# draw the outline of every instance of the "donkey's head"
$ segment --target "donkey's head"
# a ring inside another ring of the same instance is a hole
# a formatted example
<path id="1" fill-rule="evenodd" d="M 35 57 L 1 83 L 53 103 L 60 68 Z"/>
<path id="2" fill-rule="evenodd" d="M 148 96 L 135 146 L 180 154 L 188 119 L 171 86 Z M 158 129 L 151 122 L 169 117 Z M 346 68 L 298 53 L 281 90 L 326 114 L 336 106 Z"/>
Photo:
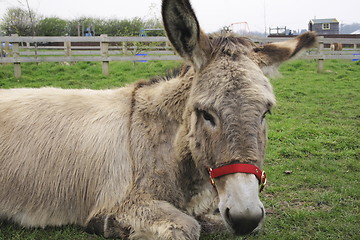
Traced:
<path id="1" fill-rule="evenodd" d="M 242 163 L 246 167 L 253 167 L 251 171 L 258 171 L 262 167 L 267 139 L 265 117 L 275 103 L 272 87 L 265 75 L 266 71 L 288 59 L 305 47 L 309 47 L 315 43 L 315 37 L 313 33 L 308 33 L 283 43 L 273 43 L 260 47 L 247 39 L 230 35 L 226 36 L 216 35 L 208 36 L 201 31 L 196 16 L 188 0 L 164 0 L 162 11 L 164 23 L 168 37 L 179 54 L 193 66 L 195 73 L 189 98 L 184 115 L 184 121 L 188 146 L 194 160 L 199 169 L 203 169 L 202 174 L 207 175 L 206 167 L 216 168 L 235 163 Z M 265 212 L 264 207 L 258 196 L 259 176 L 239 170 L 234 173 L 225 175 L 215 178 L 215 185 L 218 191 L 220 201 L 219 210 L 227 226 L 236 234 L 246 234 L 258 229 L 264 218 Z"/>

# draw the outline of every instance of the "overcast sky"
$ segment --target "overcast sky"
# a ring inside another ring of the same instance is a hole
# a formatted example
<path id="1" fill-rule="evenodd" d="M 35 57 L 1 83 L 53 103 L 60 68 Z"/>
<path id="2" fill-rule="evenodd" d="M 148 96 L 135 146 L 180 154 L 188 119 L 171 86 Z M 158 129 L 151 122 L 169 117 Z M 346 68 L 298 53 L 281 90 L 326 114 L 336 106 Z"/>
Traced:
<path id="1" fill-rule="evenodd" d="M 270 27 L 281 27 L 285 26 L 289 29 L 296 30 L 307 29 L 307 25 L 310 19 L 317 18 L 337 18 L 343 24 L 350 24 L 355 22 L 360 23 L 360 0 L 263 0 L 192 0 L 193 7 L 198 17 L 201 26 L 207 32 L 212 32 L 236 22 L 246 22 L 251 31 L 256 31 L 263 32 Z M 73 19 L 83 16 L 107 18 L 117 18 L 121 19 L 126 18 L 140 17 L 145 19 L 155 15 L 160 18 L 160 12 L 161 0 L 51 0 L 28 0 L 31 8 L 40 14 L 47 17 L 52 16 L 57 16 L 66 19 Z M 26 0 L 0 0 L 0 17 L 2 17 L 7 8 L 20 6 L 21 3 L 26 3 Z M 242 24 L 237 27 L 243 27 L 246 25 Z"/>

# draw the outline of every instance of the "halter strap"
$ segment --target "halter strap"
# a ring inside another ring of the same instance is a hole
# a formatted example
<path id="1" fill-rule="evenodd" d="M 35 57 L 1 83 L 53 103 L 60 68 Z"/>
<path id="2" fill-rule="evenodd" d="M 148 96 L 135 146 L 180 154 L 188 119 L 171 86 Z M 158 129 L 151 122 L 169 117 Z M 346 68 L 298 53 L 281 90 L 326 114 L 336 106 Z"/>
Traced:
<path id="1" fill-rule="evenodd" d="M 234 173 L 243 173 L 254 174 L 258 180 L 259 182 L 259 187 L 260 185 L 259 191 L 261 192 L 265 186 L 267 181 L 265 171 L 262 171 L 257 167 L 253 165 L 249 164 L 245 164 L 235 163 L 236 164 L 231 164 L 225 165 L 217 168 L 211 169 L 213 168 L 208 168 L 209 176 L 210 174 L 210 179 L 211 183 L 215 186 L 215 184 L 214 179 L 222 176 Z"/>

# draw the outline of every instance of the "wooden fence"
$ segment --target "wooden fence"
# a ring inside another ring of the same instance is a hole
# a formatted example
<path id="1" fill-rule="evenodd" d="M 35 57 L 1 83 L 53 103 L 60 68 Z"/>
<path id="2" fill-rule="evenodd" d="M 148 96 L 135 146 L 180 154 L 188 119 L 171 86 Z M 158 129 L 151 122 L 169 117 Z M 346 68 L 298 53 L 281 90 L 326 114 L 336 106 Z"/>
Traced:
<path id="1" fill-rule="evenodd" d="M 0 37 L 0 44 L 1 48 L 0 55 L 0 64 L 10 63 L 14 65 L 14 73 L 16 78 L 21 77 L 21 63 L 30 62 L 64 62 L 95 61 L 102 62 L 102 70 L 104 75 L 109 75 L 109 61 L 141 61 L 143 62 L 151 60 L 178 60 L 180 59 L 169 45 L 167 37 L 109 37 L 105 34 L 98 37 L 18 37 L 16 34 L 9 37 Z M 360 59 L 360 39 L 324 38 L 319 36 L 319 46 L 304 53 L 299 58 L 308 59 L 318 59 L 318 72 L 323 71 L 323 61 L 326 59 Z M 324 48 L 324 44 L 328 45 L 332 43 L 342 43 L 343 45 L 352 46 L 341 51 L 330 51 L 329 48 Z M 251 40 L 260 44 L 265 44 L 271 42 L 290 40 L 288 38 L 261 38 Z"/>

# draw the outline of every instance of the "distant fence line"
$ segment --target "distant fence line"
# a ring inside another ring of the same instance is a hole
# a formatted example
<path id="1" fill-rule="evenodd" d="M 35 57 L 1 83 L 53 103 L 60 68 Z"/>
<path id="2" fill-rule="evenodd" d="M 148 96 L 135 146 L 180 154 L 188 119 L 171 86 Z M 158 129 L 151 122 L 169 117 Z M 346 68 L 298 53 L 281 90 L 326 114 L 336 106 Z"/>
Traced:
<path id="1" fill-rule="evenodd" d="M 102 62 L 102 71 L 104 75 L 109 75 L 109 62 L 114 61 L 135 61 L 164 60 L 179 60 L 180 58 L 172 49 L 166 37 L 109 37 L 105 34 L 98 37 L 20 37 L 15 34 L 9 37 L 0 37 L 0 44 L 1 48 L 0 55 L 0 64 L 9 63 L 14 63 L 14 73 L 16 78 L 21 77 L 21 63 L 30 62 L 68 62 L 91 61 Z M 323 61 L 326 59 L 351 59 L 355 60 L 360 58 L 360 39 L 329 38 L 319 37 L 319 43 L 318 47 L 310 50 L 301 55 L 299 58 L 304 59 L 314 59 L 318 60 L 318 72 L 323 71 Z M 254 38 L 253 41 L 261 45 L 266 43 L 289 40 L 289 38 Z M 330 51 L 329 48 L 324 48 L 324 45 L 329 45 L 333 43 L 341 43 L 348 46 L 354 46 L 340 51 Z"/>

